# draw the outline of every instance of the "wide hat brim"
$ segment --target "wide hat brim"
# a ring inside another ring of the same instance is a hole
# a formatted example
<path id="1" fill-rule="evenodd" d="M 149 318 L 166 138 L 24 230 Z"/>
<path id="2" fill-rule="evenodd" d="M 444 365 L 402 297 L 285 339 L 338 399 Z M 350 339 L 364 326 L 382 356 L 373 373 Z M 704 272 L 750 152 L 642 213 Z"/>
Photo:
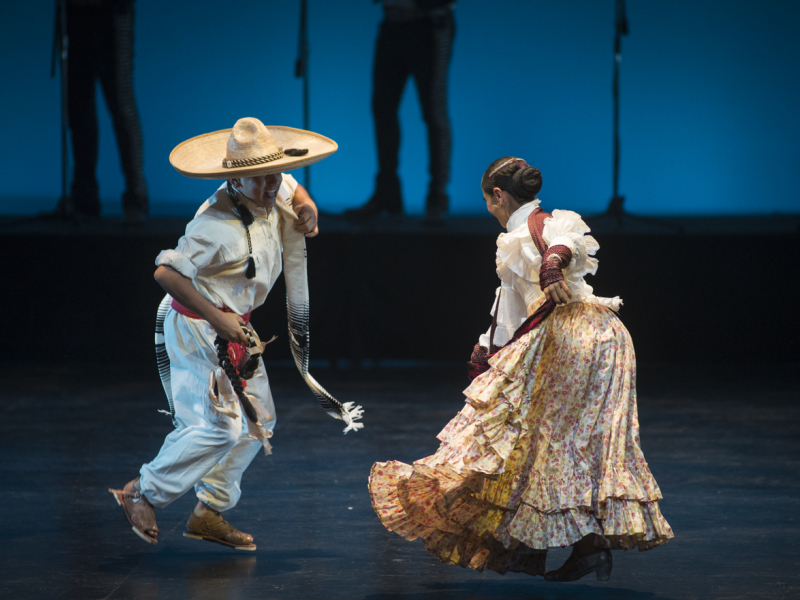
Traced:
<path id="1" fill-rule="evenodd" d="M 223 161 L 226 157 L 227 145 L 232 129 L 221 130 L 194 137 L 181 143 L 172 150 L 169 159 L 174 168 L 186 177 L 202 179 L 227 179 L 233 177 L 251 177 L 289 171 L 311 165 L 324 159 L 338 150 L 338 144 L 329 138 L 310 131 L 282 126 L 266 126 L 280 149 L 308 149 L 307 154 L 300 156 L 288 156 L 269 162 L 255 165 L 229 168 L 223 167 Z"/>

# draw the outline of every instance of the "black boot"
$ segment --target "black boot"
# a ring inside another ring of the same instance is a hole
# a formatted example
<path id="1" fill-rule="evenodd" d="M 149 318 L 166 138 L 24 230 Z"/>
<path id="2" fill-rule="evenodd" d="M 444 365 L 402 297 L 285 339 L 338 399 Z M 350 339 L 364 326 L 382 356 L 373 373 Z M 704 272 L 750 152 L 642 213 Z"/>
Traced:
<path id="1" fill-rule="evenodd" d="M 423 220 L 423 225 L 436 227 L 444 225 L 444 218 L 447 212 L 449 203 L 449 199 L 446 193 L 442 192 L 430 192 L 427 197 L 426 204 L 426 214 Z"/>
<path id="2" fill-rule="evenodd" d="M 366 218 L 373 218 L 385 213 L 394 216 L 402 214 L 403 208 L 401 188 L 399 179 L 395 173 L 388 176 L 379 173 L 376 182 L 375 192 L 372 196 L 365 204 L 358 208 L 346 210 L 343 214 L 349 218 L 361 219 Z"/>
<path id="3" fill-rule="evenodd" d="M 123 223 L 125 227 L 138 226 L 144 224 L 148 211 L 148 200 L 146 187 L 135 192 L 127 191 L 123 194 L 123 203 L 124 218 Z"/>
<path id="4" fill-rule="evenodd" d="M 595 571 L 596 576 L 599 581 L 608 581 L 612 568 L 612 556 L 610 550 L 597 548 L 597 552 L 584 556 L 580 556 L 578 552 L 574 549 L 571 555 L 559 569 L 545 573 L 544 577 L 546 581 L 559 582 L 575 581 Z"/>
<path id="5" fill-rule="evenodd" d="M 349 218 L 361 219 L 366 218 L 373 218 L 379 216 L 385 212 L 392 216 L 402 215 L 402 199 L 398 197 L 388 197 L 385 195 L 375 193 L 365 204 L 358 208 L 346 210 L 343 214 Z"/>
<path id="6" fill-rule="evenodd" d="M 92 218 L 99 217 L 101 207 L 99 197 L 96 192 L 84 194 L 75 192 L 74 185 L 72 191 L 69 196 L 60 198 L 54 210 L 49 212 L 43 212 L 38 215 L 38 219 L 50 221 L 82 221 L 88 218 Z"/>

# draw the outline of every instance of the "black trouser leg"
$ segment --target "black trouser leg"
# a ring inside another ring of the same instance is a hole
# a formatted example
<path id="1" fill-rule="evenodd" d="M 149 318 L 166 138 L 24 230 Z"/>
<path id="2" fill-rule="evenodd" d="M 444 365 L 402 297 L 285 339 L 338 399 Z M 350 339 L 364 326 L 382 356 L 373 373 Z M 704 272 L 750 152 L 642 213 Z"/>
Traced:
<path id="1" fill-rule="evenodd" d="M 447 78 L 454 34 L 454 21 L 451 15 L 421 22 L 418 26 L 418 39 L 413 52 L 412 70 L 418 90 L 423 117 L 427 125 L 430 181 L 427 202 L 428 213 L 444 214 L 448 207 L 448 198 L 446 189 L 450 176 L 451 134 L 447 102 Z"/>
<path id="2" fill-rule="evenodd" d="M 376 197 L 383 195 L 400 198 L 400 183 L 397 173 L 400 142 L 400 127 L 398 117 L 398 111 L 404 88 L 410 73 L 405 47 L 404 25 L 385 21 L 381 25 L 376 47 L 373 74 L 372 112 L 374 117 L 379 169 L 376 184 Z"/>
<path id="3" fill-rule="evenodd" d="M 69 39 L 68 88 L 68 122 L 70 127 L 74 166 L 71 193 L 74 208 L 79 214 L 97 215 L 100 211 L 98 186 L 95 173 L 98 155 L 98 129 L 95 98 L 95 84 L 97 73 L 97 52 L 93 43 L 94 11 L 71 8 L 67 5 L 67 28 Z"/>
<path id="4" fill-rule="evenodd" d="M 143 146 L 141 130 L 133 90 L 133 8 L 125 12 L 113 15 L 110 36 L 107 42 L 109 53 L 100 70 L 100 80 L 114 127 L 126 187 L 123 197 L 123 207 L 127 212 L 136 211 L 142 215 L 147 213 L 148 205 L 147 186 L 144 178 L 143 161 Z"/>

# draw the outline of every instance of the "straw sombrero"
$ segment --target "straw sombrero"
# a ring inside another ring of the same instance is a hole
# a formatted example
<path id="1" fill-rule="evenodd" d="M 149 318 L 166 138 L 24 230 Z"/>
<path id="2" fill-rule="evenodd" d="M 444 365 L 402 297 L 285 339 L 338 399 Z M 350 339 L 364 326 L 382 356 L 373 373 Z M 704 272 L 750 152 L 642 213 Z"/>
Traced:
<path id="1" fill-rule="evenodd" d="M 174 148 L 170 155 L 170 162 L 177 171 L 190 178 L 207 179 L 227 179 L 233 177 L 251 177 L 288 171 L 307 166 L 322 160 L 335 152 L 339 147 L 333 140 L 313 132 L 289 127 L 277 126 L 266 126 L 258 119 L 249 117 L 238 120 L 233 128 L 208 133 L 186 140 Z"/>

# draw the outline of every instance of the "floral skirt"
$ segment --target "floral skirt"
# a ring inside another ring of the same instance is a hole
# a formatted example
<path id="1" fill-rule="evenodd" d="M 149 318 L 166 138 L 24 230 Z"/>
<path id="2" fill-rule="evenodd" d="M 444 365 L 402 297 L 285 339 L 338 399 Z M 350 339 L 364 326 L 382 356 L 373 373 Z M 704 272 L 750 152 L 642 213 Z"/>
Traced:
<path id="1" fill-rule="evenodd" d="M 629 333 L 611 310 L 596 304 L 573 303 L 559 308 L 539 327 L 497 353 L 490 362 L 490 370 L 476 378 L 465 391 L 466 407 L 437 435 L 442 444 L 436 453 L 409 465 L 395 461 L 374 464 L 368 483 L 373 506 L 385 527 L 409 540 L 423 538 L 427 550 L 445 563 L 481 570 L 485 567 L 502 573 L 513 571 L 543 575 L 547 547 L 569 546 L 592 532 L 601 536 L 598 542 L 612 548 L 648 550 L 674 537 L 657 504 L 662 496 L 640 449 L 635 383 L 635 356 Z"/>

